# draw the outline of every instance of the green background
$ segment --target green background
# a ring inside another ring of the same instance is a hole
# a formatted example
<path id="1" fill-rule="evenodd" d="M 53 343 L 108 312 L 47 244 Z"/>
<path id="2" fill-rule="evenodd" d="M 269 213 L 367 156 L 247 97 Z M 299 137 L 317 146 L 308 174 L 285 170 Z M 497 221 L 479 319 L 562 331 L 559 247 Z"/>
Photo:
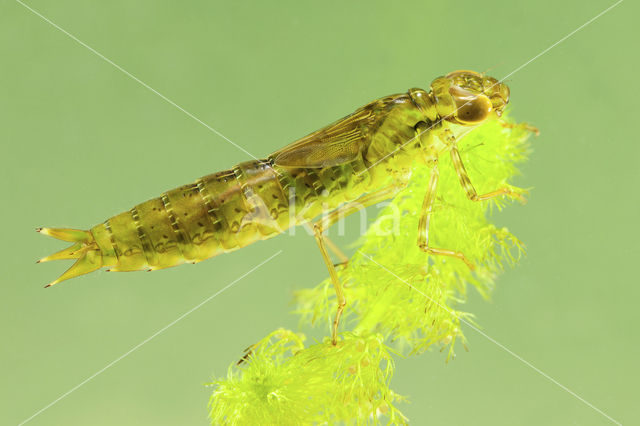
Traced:
<path id="1" fill-rule="evenodd" d="M 277 251 L 283 253 L 33 419 L 30 425 L 207 424 L 208 379 L 223 374 L 244 348 L 279 326 L 297 328 L 297 317 L 290 313 L 292 290 L 317 284 L 327 274 L 313 239 L 303 231 L 294 236 L 282 236 L 209 261 L 153 273 L 107 274 L 100 271 L 46 290 L 41 287 L 59 275 L 69 264 L 34 265 L 35 260 L 65 246 L 32 230 L 38 226 L 89 227 L 163 191 L 248 159 L 248 156 L 15 1 L 1 2 L 0 19 L 1 267 L 0 424 L 18 424 Z M 433 78 L 456 69 L 487 70 L 500 79 L 609 6 L 610 1 L 457 2 L 254 2 L 56 1 L 31 0 L 27 4 L 259 158 L 348 113 L 372 99 L 412 87 L 426 87 Z M 637 4 L 628 0 L 510 77 L 514 117 L 540 127 L 531 159 L 516 183 L 534 188 L 527 206 L 512 206 L 495 217 L 528 244 L 528 258 L 500 278 L 491 303 L 473 293 L 464 309 L 474 313 L 486 333 L 623 424 L 638 418 L 638 266 L 639 169 L 638 108 Z M 469 353 L 460 348 L 456 360 L 447 364 L 437 351 L 398 361 L 392 387 L 412 401 L 399 407 L 417 424 L 609 424 L 608 420 L 468 327 Z M 357 236 L 357 219 L 349 235 L 335 238 L 343 247 Z"/>

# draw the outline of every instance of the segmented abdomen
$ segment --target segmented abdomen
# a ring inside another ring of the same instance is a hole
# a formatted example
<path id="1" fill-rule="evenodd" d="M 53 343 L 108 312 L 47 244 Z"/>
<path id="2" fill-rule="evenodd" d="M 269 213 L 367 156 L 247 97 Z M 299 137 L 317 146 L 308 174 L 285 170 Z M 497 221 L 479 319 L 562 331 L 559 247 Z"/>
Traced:
<path id="1" fill-rule="evenodd" d="M 252 161 L 239 164 L 232 169 L 203 177 L 190 184 L 171 190 L 158 197 L 140 204 L 128 211 L 115 216 L 91 229 L 102 254 L 103 265 L 115 271 L 154 270 L 189 262 L 195 263 L 221 253 L 236 250 L 258 240 L 265 239 L 280 233 L 289 227 L 288 202 L 276 173 L 267 161 Z"/>
<path id="2" fill-rule="evenodd" d="M 313 169 L 288 169 L 271 166 L 271 160 L 256 160 L 242 163 L 229 170 L 205 176 L 190 184 L 174 189 L 111 218 L 90 230 L 102 254 L 102 264 L 114 271 L 155 270 L 189 262 L 193 263 L 246 246 L 256 241 L 266 239 L 283 232 L 291 226 L 308 221 L 325 210 L 330 210 L 367 192 L 369 177 L 364 161 L 361 159 L 341 166 Z"/>

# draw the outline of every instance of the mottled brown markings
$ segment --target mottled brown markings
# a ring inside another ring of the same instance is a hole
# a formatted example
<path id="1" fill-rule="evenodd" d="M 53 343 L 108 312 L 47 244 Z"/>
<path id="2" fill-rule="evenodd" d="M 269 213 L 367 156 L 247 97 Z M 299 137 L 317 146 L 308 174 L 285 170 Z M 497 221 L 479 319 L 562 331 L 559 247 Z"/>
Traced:
<path id="1" fill-rule="evenodd" d="M 182 256 L 185 261 L 189 261 L 185 255 L 183 248 L 187 243 L 187 237 L 183 233 L 179 225 L 178 220 L 176 216 L 173 212 L 170 202 L 166 193 L 163 193 L 160 198 L 162 200 L 162 204 L 170 220 L 171 226 L 174 231 L 177 241 L 177 246 Z M 166 236 L 163 237 L 167 238 Z"/>
<path id="2" fill-rule="evenodd" d="M 215 238 L 217 242 L 218 247 L 223 248 L 222 244 L 218 235 L 218 233 L 222 227 L 219 219 L 215 213 L 211 204 L 211 200 L 210 195 L 206 189 L 205 184 L 202 178 L 198 178 L 195 183 L 198 193 L 202 201 L 204 207 L 207 213 L 207 217 L 212 225 L 213 229 L 213 238 Z"/>
<path id="3" fill-rule="evenodd" d="M 109 234 L 109 238 L 111 242 L 114 252 L 116 258 L 116 262 L 119 263 L 119 256 L 117 244 L 113 232 L 109 223 L 109 220 L 106 220 L 104 223 L 105 228 Z"/>
<path id="4" fill-rule="evenodd" d="M 281 179 L 281 174 L 274 169 L 270 163 L 268 163 L 272 171 L 273 171 L 274 179 L 280 190 L 284 204 L 280 206 L 279 204 L 276 208 L 288 209 L 289 205 L 289 198 L 288 194 L 283 187 Z M 272 194 L 273 198 L 277 199 L 279 198 L 276 194 Z"/>
<path id="5" fill-rule="evenodd" d="M 138 211 L 136 207 L 133 207 L 130 211 L 133 221 L 137 231 L 138 238 L 142 247 L 142 251 L 145 257 L 148 266 L 153 266 L 157 263 L 155 257 L 155 249 L 146 235 L 142 227 Z"/>
<path id="6" fill-rule="evenodd" d="M 313 179 L 313 188 L 317 195 L 323 195 L 323 194 L 326 190 L 326 188 L 322 181 L 322 180 L 318 172 L 314 170 L 310 170 L 309 172 L 309 176 Z"/>
<path id="7" fill-rule="evenodd" d="M 255 230 L 257 239 L 264 239 L 281 232 L 280 226 L 286 226 L 286 223 L 279 223 L 275 220 L 278 216 L 278 209 L 286 209 L 288 205 L 288 199 L 283 188 L 280 174 L 275 171 L 268 159 L 241 163 L 233 168 L 234 174 L 242 193 L 242 200 L 249 215 L 256 215 L 263 214 L 274 223 L 256 223 Z M 232 227 L 240 232 L 244 229 L 244 223 L 239 227 Z M 235 208 L 236 213 L 239 213 Z"/>

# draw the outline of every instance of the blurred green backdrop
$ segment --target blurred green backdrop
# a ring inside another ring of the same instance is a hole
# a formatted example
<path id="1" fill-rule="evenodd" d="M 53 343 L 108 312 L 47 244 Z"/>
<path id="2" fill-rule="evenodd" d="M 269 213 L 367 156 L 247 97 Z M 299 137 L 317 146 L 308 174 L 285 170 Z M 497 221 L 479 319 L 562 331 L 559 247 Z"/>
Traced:
<path id="1" fill-rule="evenodd" d="M 163 191 L 245 160 L 249 157 L 15 1 L 5 0 L 0 5 L 0 97 L 2 226 L 1 269 L 0 424 L 18 424 L 280 249 L 282 254 L 30 421 L 32 425 L 207 424 L 208 379 L 223 374 L 244 348 L 280 325 L 296 329 L 297 317 L 289 313 L 292 290 L 318 283 L 327 274 L 313 239 L 303 232 L 274 239 L 209 261 L 154 273 L 106 274 L 101 271 L 46 290 L 41 287 L 61 273 L 69 264 L 34 265 L 35 260 L 65 246 L 34 232 L 36 226 L 88 227 Z M 30 6 L 255 155 L 262 156 L 350 112 L 373 98 L 427 85 L 435 77 L 456 69 L 487 70 L 500 79 L 613 3 L 609 1 L 459 2 L 255 2 L 56 1 L 30 0 Z M 534 187 L 528 206 L 512 206 L 495 217 L 528 244 L 529 255 L 520 265 L 500 278 L 492 303 L 472 294 L 464 309 L 474 313 L 485 332 L 620 422 L 637 421 L 638 352 L 638 286 L 639 148 L 636 126 L 638 107 L 637 4 L 628 0 L 510 77 L 514 118 L 533 123 L 542 131 L 518 185 Z M 417 424 L 609 424 L 607 419 L 470 329 L 466 329 L 471 348 L 448 364 L 437 351 L 398 361 L 392 388 L 411 399 L 400 407 Z M 358 235 L 356 226 L 346 237 L 336 238 L 344 247 Z"/>

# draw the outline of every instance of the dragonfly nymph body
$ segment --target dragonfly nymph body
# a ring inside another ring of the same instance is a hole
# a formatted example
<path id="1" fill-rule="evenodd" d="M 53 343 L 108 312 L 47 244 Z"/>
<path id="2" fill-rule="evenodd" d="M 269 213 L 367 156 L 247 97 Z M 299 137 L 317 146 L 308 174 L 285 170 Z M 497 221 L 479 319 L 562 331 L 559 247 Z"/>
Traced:
<path id="1" fill-rule="evenodd" d="M 292 226 L 308 223 L 328 209 L 333 210 L 313 224 L 314 233 L 338 295 L 338 309 L 333 330 L 333 342 L 337 340 L 337 326 L 346 302 L 323 233 L 336 220 L 365 207 L 395 196 L 407 184 L 414 164 L 425 163 L 434 166 L 425 197 L 417 237 L 419 246 L 429 254 L 453 256 L 473 267 L 463 253 L 429 246 L 429 221 L 436 192 L 439 155 L 449 152 L 460 181 L 470 200 L 479 201 L 502 195 L 518 196 L 505 187 L 479 196 L 468 177 L 457 149 L 453 127 L 472 127 L 501 114 L 509 100 L 509 87 L 493 78 L 471 71 L 457 71 L 433 80 L 429 91 L 417 89 L 375 100 L 346 117 L 283 148 L 264 159 L 241 163 L 229 170 L 212 174 L 170 191 L 111 218 L 87 231 L 62 228 L 38 228 L 39 232 L 73 243 L 71 247 L 40 260 L 77 259 L 73 266 L 49 285 L 106 267 L 113 271 L 156 270 L 189 262 L 194 263 L 277 235 Z"/>

